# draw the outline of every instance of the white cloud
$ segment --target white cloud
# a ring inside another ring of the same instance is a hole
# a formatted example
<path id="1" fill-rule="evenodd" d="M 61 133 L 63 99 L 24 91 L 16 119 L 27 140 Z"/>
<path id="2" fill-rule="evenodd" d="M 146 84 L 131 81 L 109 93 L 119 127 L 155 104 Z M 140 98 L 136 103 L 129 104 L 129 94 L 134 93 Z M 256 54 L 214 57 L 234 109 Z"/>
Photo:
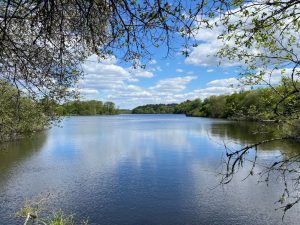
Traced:
<path id="1" fill-rule="evenodd" d="M 85 75 L 83 79 L 79 80 L 79 85 L 81 95 L 86 98 L 105 98 L 118 90 L 121 91 L 132 91 L 132 87 L 133 87 L 130 83 L 139 81 L 139 78 L 150 78 L 154 76 L 153 73 L 140 68 L 132 69 L 134 68 L 125 68 L 120 66 L 116 64 L 118 60 L 113 56 L 111 56 L 106 59 L 100 59 L 95 55 L 91 55 L 85 62 L 82 66 Z M 105 100 L 107 99 L 100 99 Z"/>
<path id="2" fill-rule="evenodd" d="M 80 92 L 83 94 L 94 95 L 99 93 L 98 90 L 94 89 L 84 88 L 79 90 L 81 91 Z"/>
<path id="3" fill-rule="evenodd" d="M 182 101 L 188 99 L 192 100 L 198 98 L 203 99 L 207 98 L 211 96 L 218 95 L 231 94 L 242 90 L 246 90 L 250 89 L 250 87 L 242 85 L 240 81 L 238 79 L 234 78 L 229 78 L 225 79 L 220 79 L 211 81 L 206 84 L 207 87 L 193 90 L 184 94 L 180 96 L 177 95 L 176 97 L 182 99 Z"/>
<path id="4" fill-rule="evenodd" d="M 152 72 L 147 71 L 141 68 L 132 68 L 128 71 L 135 77 L 141 77 L 150 78 L 154 76 Z"/>
<path id="5" fill-rule="evenodd" d="M 197 78 L 196 76 L 186 76 L 184 77 L 179 77 L 164 79 L 159 81 L 156 85 L 149 88 L 151 90 L 155 90 L 161 92 L 178 92 L 186 89 L 186 84 Z"/>
<path id="6" fill-rule="evenodd" d="M 152 65 L 157 64 L 157 61 L 154 59 L 153 59 L 148 63 Z"/>
<path id="7" fill-rule="evenodd" d="M 186 88 L 186 85 L 197 77 L 185 76 L 187 77 L 176 77 L 159 80 L 155 85 L 147 88 L 133 85 L 124 86 L 122 89 L 115 90 L 110 92 L 110 100 L 115 102 L 122 107 L 127 107 L 131 108 L 140 105 L 148 104 L 153 103 L 170 103 L 179 102 L 183 100 L 183 98 L 177 97 L 182 95 Z M 121 104 L 124 103 L 124 106 Z"/>
<path id="8" fill-rule="evenodd" d="M 179 99 L 176 99 L 175 94 L 185 92 L 187 84 L 198 77 L 193 76 L 175 77 L 160 80 L 155 84 L 150 87 L 144 87 L 132 84 L 134 82 L 138 82 L 140 78 L 151 78 L 155 75 L 151 72 L 140 68 L 125 68 L 116 64 L 117 60 L 113 57 L 104 60 L 100 60 L 95 56 L 93 55 L 82 65 L 85 75 L 83 79 L 79 81 L 80 94 L 87 99 L 99 99 L 105 101 L 113 101 L 121 107 L 134 107 L 141 104 L 167 102 L 178 102 Z"/>
<path id="9" fill-rule="evenodd" d="M 263 71 L 266 73 L 262 76 L 258 74 L 260 73 L 255 74 L 257 75 L 253 77 L 252 82 L 256 82 L 260 85 L 277 85 L 281 82 L 282 78 L 291 78 L 291 77 L 293 70 L 292 68 L 287 68 L 283 69 L 267 70 L 259 69 L 259 71 Z M 294 74 L 294 80 L 300 80 L 300 69 L 295 69 Z M 244 78 L 242 79 L 246 80 L 246 78 Z"/>
<path id="10" fill-rule="evenodd" d="M 237 86 L 241 84 L 239 80 L 235 78 L 228 78 L 226 79 L 220 79 L 211 81 L 208 83 L 206 84 L 209 86 L 226 87 Z"/>
<path id="11" fill-rule="evenodd" d="M 188 76 L 180 76 L 162 79 L 159 80 L 154 84 L 150 86 L 141 86 L 137 83 L 132 83 L 138 81 L 138 78 L 145 78 L 152 77 L 154 74 L 149 75 L 146 70 L 138 69 L 131 72 L 132 68 L 125 68 L 107 61 L 98 61 L 88 60 L 83 66 L 86 75 L 84 79 L 80 81 L 79 85 L 81 94 L 89 99 L 97 99 L 105 101 L 113 101 L 122 108 L 132 108 L 141 105 L 153 103 L 178 103 L 188 99 L 193 100 L 191 99 L 199 98 L 203 99 L 213 95 L 230 94 L 242 90 L 249 90 L 250 86 L 243 86 L 239 80 L 233 77 L 224 79 L 218 79 L 210 81 L 202 88 L 198 88 L 191 90 L 187 88 L 190 83 L 194 81 L 197 77 L 192 75 Z M 278 84 L 283 76 L 280 70 L 274 70 L 273 73 L 272 84 Z M 267 73 L 262 77 L 267 83 L 269 74 Z M 286 69 L 285 73 L 288 77 L 291 73 L 291 69 Z M 244 77 L 240 80 L 244 81 Z"/>
<path id="12" fill-rule="evenodd" d="M 157 66 L 156 69 L 158 71 L 162 71 L 161 67 L 159 66 Z"/>
<path id="13" fill-rule="evenodd" d="M 108 63 L 99 62 L 91 60 L 87 60 L 82 66 L 85 74 L 84 79 L 80 80 L 78 85 L 82 88 L 105 89 L 117 88 L 118 86 L 123 85 L 125 81 L 130 80 L 132 77 L 129 72 L 125 69 L 117 65 Z"/>
<path id="14" fill-rule="evenodd" d="M 126 86 L 127 82 L 137 82 L 139 78 L 150 78 L 154 76 L 153 73 L 140 68 L 132 69 L 134 68 L 126 68 L 116 65 L 117 61 L 115 57 L 111 57 L 106 59 L 99 60 L 96 55 L 91 55 L 85 62 L 82 66 L 85 74 L 84 79 L 80 80 L 79 83 L 80 88 L 87 88 L 98 89 L 102 91 L 105 90 L 109 90 L 119 88 Z"/>
<path id="15" fill-rule="evenodd" d="M 214 69 L 208 69 L 207 72 L 209 73 L 214 72 Z"/>
<path id="16" fill-rule="evenodd" d="M 86 99 L 99 99 L 105 101 L 113 101 L 120 107 L 132 108 L 136 106 L 151 103 L 178 103 L 187 99 L 202 98 L 218 94 L 230 93 L 234 91 L 234 88 L 228 88 L 223 85 L 227 82 L 218 80 L 207 83 L 208 87 L 191 91 L 186 91 L 188 84 L 198 78 L 195 76 L 180 76 L 157 80 L 156 84 L 149 87 L 144 87 L 132 84 L 133 82 L 137 82 L 139 78 L 150 78 L 154 76 L 154 74 L 141 68 L 135 69 L 122 67 L 116 64 L 117 60 L 113 58 L 102 60 L 97 60 L 97 57 L 92 56 L 83 64 L 83 68 L 86 75 L 79 83 L 80 92 Z"/>
<path id="17" fill-rule="evenodd" d="M 191 48 L 189 56 L 185 59 L 185 63 L 188 64 L 197 65 L 206 67 L 211 66 L 217 66 L 221 65 L 226 67 L 239 65 L 239 62 L 232 62 L 227 59 L 222 59 L 222 65 L 220 59 L 216 56 L 218 52 L 224 45 L 224 43 L 218 37 L 222 32 L 225 29 L 224 26 L 214 26 L 210 29 L 199 29 L 195 34 L 195 39 L 202 42 L 199 45 Z M 219 18 L 215 18 L 210 20 L 211 25 L 218 22 Z"/>
<path id="18" fill-rule="evenodd" d="M 108 57 L 104 59 L 98 59 L 98 61 L 102 63 L 103 64 L 116 64 L 117 62 L 117 58 L 113 55 L 108 55 L 110 56 L 106 56 Z M 91 61 L 97 61 L 97 57 L 96 55 L 91 55 L 93 56 L 89 57 Z"/>
<path id="19" fill-rule="evenodd" d="M 246 12 L 239 9 L 233 10 L 234 13 L 230 16 L 226 27 L 220 23 L 220 17 L 213 18 L 208 21 L 212 26 L 211 30 L 206 28 L 205 29 L 199 28 L 199 30 L 195 32 L 195 39 L 200 42 L 199 46 L 190 48 L 190 56 L 185 59 L 185 63 L 195 65 L 207 67 L 208 66 L 216 66 L 220 65 L 224 67 L 239 66 L 244 66 L 244 61 L 237 58 L 232 60 L 225 58 L 220 59 L 216 56 L 220 49 L 224 47 L 226 43 L 230 47 L 237 47 L 233 39 L 227 40 L 226 37 L 228 31 L 227 26 L 232 24 L 236 25 L 240 21 L 243 25 L 234 32 L 237 34 L 241 34 L 250 30 L 253 26 L 252 20 L 257 16 L 265 17 L 272 14 L 272 13 L 277 6 L 273 6 L 265 7 L 265 4 L 259 4 L 249 3 L 247 6 L 247 12 L 250 16 L 246 16 L 242 13 Z M 284 57 L 288 52 L 293 52 L 294 61 L 296 61 L 300 53 L 300 48 L 297 44 L 297 41 L 293 46 L 289 45 L 289 40 L 299 36 L 299 32 L 291 29 L 280 30 L 277 26 L 273 26 L 268 32 L 269 35 L 273 35 L 275 40 L 281 40 L 281 45 L 286 47 L 288 51 L 283 50 L 282 52 L 279 51 L 271 54 Z M 247 51 L 249 55 L 258 55 L 262 53 L 270 52 L 269 49 L 254 43 L 253 47 L 249 48 L 238 46 L 238 50 L 243 51 Z M 292 19 L 289 17 L 281 22 L 286 24 L 292 24 Z M 299 9 L 292 8 L 287 10 L 286 14 L 292 13 L 292 9 L 299 13 Z M 254 58 L 254 63 L 260 66 L 262 62 L 258 57 L 256 61 Z M 223 41 L 217 37 L 222 34 L 226 35 Z M 245 36 L 245 40 L 247 40 L 249 36 Z M 243 41 L 239 39 L 239 43 L 243 43 Z M 272 60 L 270 60 L 270 66 L 272 66 Z M 232 36 L 232 33 L 228 34 Z"/>
<path id="20" fill-rule="evenodd" d="M 215 38 L 203 43 L 198 45 L 197 47 L 193 47 L 189 56 L 185 59 L 185 63 L 188 64 L 197 65 L 206 67 L 211 66 L 218 66 L 220 65 L 226 67 L 237 66 L 241 64 L 239 61 L 233 62 L 225 58 L 221 60 L 216 56 L 218 52 L 224 45 L 221 40 L 220 40 L 216 37 L 220 34 L 213 30 L 210 30 L 211 34 L 215 36 Z"/>
<path id="21" fill-rule="evenodd" d="M 159 71 L 159 72 L 163 71 L 161 67 L 159 66 L 155 66 L 157 67 L 150 68 L 149 70 L 154 72 Z"/>
<path id="22" fill-rule="evenodd" d="M 179 68 L 180 69 L 176 69 L 176 72 L 180 73 L 185 72 L 183 70 Z"/>

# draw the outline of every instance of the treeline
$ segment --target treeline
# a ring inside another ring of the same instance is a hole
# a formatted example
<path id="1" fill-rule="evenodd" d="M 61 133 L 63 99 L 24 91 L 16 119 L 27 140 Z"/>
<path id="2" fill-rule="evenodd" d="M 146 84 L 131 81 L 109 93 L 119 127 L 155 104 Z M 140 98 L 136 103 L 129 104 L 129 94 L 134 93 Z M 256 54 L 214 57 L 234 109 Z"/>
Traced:
<path id="1" fill-rule="evenodd" d="M 81 116 L 88 115 L 112 115 L 119 114 L 119 110 L 115 105 L 113 102 L 105 102 L 94 100 L 86 101 L 82 101 L 76 100 L 78 101 L 74 101 L 70 102 L 57 106 L 56 111 L 58 115 L 63 116 L 77 115 Z"/>
<path id="2" fill-rule="evenodd" d="M 52 111 L 46 99 L 35 101 L 21 94 L 21 92 L 15 87 L 8 83 L 4 81 L 0 80 L 0 142 L 12 140 L 20 137 L 26 134 L 29 134 L 39 130 L 41 130 L 49 126 L 52 121 L 55 120 L 55 116 Z"/>
<path id="3" fill-rule="evenodd" d="M 128 109 L 119 109 L 118 112 L 119 110 L 119 114 L 132 114 L 132 110 Z"/>
<path id="4" fill-rule="evenodd" d="M 6 141 L 10 141 L 49 127 L 54 123 L 60 120 L 60 116 L 77 115 L 110 115 L 119 114 L 120 112 L 113 102 L 103 102 L 94 100 L 88 101 L 74 101 L 65 103 L 60 105 L 46 98 L 34 100 L 28 97 L 14 86 L 13 85 L 2 80 L 0 80 L 0 143 Z"/>
<path id="5" fill-rule="evenodd" d="M 132 114 L 171 114 L 175 113 L 175 109 L 177 105 L 178 104 L 147 104 L 149 105 L 139 106 L 137 107 L 132 110 Z"/>
<path id="6" fill-rule="evenodd" d="M 271 120 L 278 117 L 278 114 L 284 115 L 292 110 L 300 110 L 300 105 L 293 105 L 293 108 L 290 107 L 292 99 L 287 99 L 289 100 L 278 104 L 278 95 L 274 93 L 274 89 L 268 88 L 255 89 L 257 90 L 244 91 L 228 95 L 212 96 L 202 101 L 199 99 L 185 101 L 179 104 L 150 104 L 137 107 L 132 110 L 132 114 L 155 114 L 160 113 L 183 114 L 189 116 L 232 119 L 237 120 L 250 120 L 254 121 L 263 120 Z M 278 93 L 286 91 L 286 85 L 281 85 L 275 88 Z"/>

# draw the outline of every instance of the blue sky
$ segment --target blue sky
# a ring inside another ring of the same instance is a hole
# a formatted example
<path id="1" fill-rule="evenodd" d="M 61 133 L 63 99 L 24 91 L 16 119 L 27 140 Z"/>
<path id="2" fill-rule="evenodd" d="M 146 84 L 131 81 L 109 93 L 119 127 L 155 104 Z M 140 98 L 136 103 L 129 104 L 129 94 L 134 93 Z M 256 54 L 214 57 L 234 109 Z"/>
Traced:
<path id="1" fill-rule="evenodd" d="M 179 49 L 174 51 L 170 57 L 165 58 L 165 48 L 161 48 L 153 49 L 153 59 L 147 63 L 146 69 L 133 69 L 130 65 L 126 64 L 114 56 L 104 60 L 100 60 L 94 55 L 90 57 L 83 65 L 85 76 L 79 83 L 80 92 L 84 99 L 96 99 L 104 101 L 113 101 L 121 108 L 127 108 L 131 109 L 139 105 L 154 103 L 178 103 L 188 99 L 192 99 L 199 98 L 203 99 L 213 95 L 228 94 L 239 90 L 237 78 L 238 74 L 237 68 L 238 64 L 225 61 L 219 66 L 220 59 L 215 56 L 215 55 L 222 45 L 221 41 L 217 38 L 219 32 L 218 28 L 211 30 L 204 30 L 198 33 L 196 37 L 200 43 L 199 46 L 190 48 L 190 57 L 183 57 Z"/>
<path id="2" fill-rule="evenodd" d="M 184 57 L 180 52 L 180 41 L 179 37 L 173 40 L 176 49 L 169 58 L 165 58 L 166 52 L 165 47 L 154 48 L 149 50 L 154 54 L 152 60 L 147 63 L 146 69 L 133 69 L 130 64 L 126 64 L 116 56 L 112 56 L 105 60 L 100 60 L 94 55 L 90 56 L 83 65 L 85 75 L 84 79 L 79 81 L 78 86 L 83 99 L 95 99 L 103 101 L 111 101 L 121 108 L 126 108 L 131 109 L 139 105 L 161 103 L 178 103 L 188 99 L 192 100 L 196 98 L 204 99 L 213 95 L 230 94 L 250 87 L 241 86 L 239 79 L 239 68 L 244 65 L 242 62 L 225 59 L 220 60 L 216 55 L 219 50 L 223 47 L 223 43 L 218 37 L 226 27 L 220 25 L 211 29 L 203 29 L 195 33 L 195 41 L 200 44 L 196 47 L 189 47 L 190 56 Z M 280 70 L 274 69 L 263 77 L 264 83 L 278 84 L 282 78 L 282 74 Z M 258 49 L 254 47 L 246 50 L 254 54 L 264 49 Z M 210 22 L 213 24 L 218 21 L 218 18 L 212 18 Z M 231 39 L 227 44 L 232 47 L 234 43 Z M 286 74 L 291 73 L 291 68 L 287 68 Z"/>

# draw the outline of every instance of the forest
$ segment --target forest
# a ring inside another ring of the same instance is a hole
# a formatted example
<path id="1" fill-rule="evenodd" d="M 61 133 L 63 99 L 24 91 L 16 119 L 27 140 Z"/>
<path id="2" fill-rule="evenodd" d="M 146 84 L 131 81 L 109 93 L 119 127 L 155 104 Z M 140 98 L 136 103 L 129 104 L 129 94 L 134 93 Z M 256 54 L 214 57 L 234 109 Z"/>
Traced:
<path id="1" fill-rule="evenodd" d="M 260 88 L 252 90 L 243 91 L 227 95 L 212 96 L 203 100 L 199 99 L 185 101 L 179 104 L 150 104 L 136 107 L 132 111 L 133 114 L 186 114 L 187 116 L 221 118 L 235 120 L 262 121 L 273 121 L 278 120 L 278 115 L 284 115 L 293 113 L 300 109 L 300 104 L 296 97 L 291 97 L 284 102 L 278 104 L 277 96 L 273 94 L 275 90 L 272 88 Z M 289 80 L 283 80 L 281 84 L 274 88 L 276 91 L 283 94 L 288 91 L 292 84 L 291 84 Z"/>
<path id="2" fill-rule="evenodd" d="M 81 116 L 86 115 L 112 115 L 119 114 L 119 108 L 118 110 L 113 102 L 104 102 L 96 100 L 82 101 L 76 100 L 78 101 L 73 101 L 62 104 L 58 106 L 57 105 L 56 111 L 58 115 L 63 116 L 73 116 L 77 115 Z"/>

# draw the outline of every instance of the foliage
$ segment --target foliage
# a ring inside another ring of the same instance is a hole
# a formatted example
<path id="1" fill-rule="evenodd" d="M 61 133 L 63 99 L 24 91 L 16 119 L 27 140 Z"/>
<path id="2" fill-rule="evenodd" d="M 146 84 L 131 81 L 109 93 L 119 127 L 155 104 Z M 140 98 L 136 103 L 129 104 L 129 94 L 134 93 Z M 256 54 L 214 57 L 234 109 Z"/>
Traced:
<path id="1" fill-rule="evenodd" d="M 300 140 L 299 128 L 300 114 L 299 108 L 300 92 L 299 80 L 300 76 L 299 62 L 300 46 L 299 42 L 300 30 L 299 16 L 300 14 L 300 2 L 296 0 L 278 1 L 251 1 L 225 1 L 220 7 L 218 18 L 210 21 L 210 26 L 222 28 L 223 32 L 219 37 L 223 42 L 224 46 L 218 53 L 221 58 L 235 62 L 239 62 L 241 66 L 241 81 L 247 84 L 254 86 L 264 84 L 269 86 L 268 92 L 259 92 L 242 100 L 241 104 L 251 106 L 242 110 L 242 112 L 247 112 L 249 117 L 269 118 L 276 122 L 277 130 L 280 131 L 277 138 L 266 139 L 253 145 L 242 148 L 237 150 L 231 149 L 227 151 L 226 166 L 223 176 L 222 183 L 226 183 L 230 181 L 239 168 L 243 167 L 245 161 L 250 161 L 254 169 L 257 159 L 257 146 L 270 142 L 281 140 Z M 300 201 L 299 192 L 299 169 L 299 162 L 300 154 L 290 156 L 283 156 L 284 159 L 275 161 L 273 165 L 268 165 L 264 173 L 259 173 L 268 181 L 271 174 L 276 174 L 278 180 L 283 180 L 285 187 L 283 194 L 285 201 L 279 201 L 282 206 L 284 213 L 294 205 Z M 279 88 L 275 84 L 279 76 L 283 80 Z M 257 94 L 262 101 L 253 104 L 249 104 L 254 101 Z M 253 175 L 253 171 L 249 170 L 249 175 Z M 236 102 L 234 101 L 233 107 L 236 107 Z M 255 154 L 248 154 L 251 150 Z M 262 108 L 267 109 L 262 112 Z"/>
<path id="2" fill-rule="evenodd" d="M 55 212 L 51 215 L 50 215 L 42 217 L 39 215 L 42 214 L 42 205 L 46 199 L 42 199 L 37 202 L 32 202 L 26 201 L 24 206 L 16 213 L 16 218 L 20 218 L 25 219 L 24 225 L 30 224 L 29 223 L 30 219 L 32 222 L 32 224 L 41 225 L 77 225 L 75 224 L 82 225 L 87 225 L 89 220 L 85 219 L 78 223 L 75 220 L 73 215 L 67 215 L 61 210 Z"/>
<path id="3" fill-rule="evenodd" d="M 132 113 L 135 114 L 170 114 L 174 113 L 175 108 L 176 104 L 147 104 L 149 105 L 139 106 L 137 107 L 132 110 Z"/>
<path id="4" fill-rule="evenodd" d="M 56 108 L 57 113 L 62 116 L 71 115 L 112 115 L 119 114 L 119 110 L 116 108 L 114 103 L 112 102 L 103 102 L 95 100 L 92 100 L 88 101 L 74 101 L 66 103 L 61 105 Z"/>
<path id="5" fill-rule="evenodd" d="M 168 108 L 170 113 L 182 113 L 188 116 L 196 116 L 218 118 L 223 118 L 237 120 L 245 120 L 258 121 L 260 125 L 256 128 L 255 132 L 261 135 L 262 139 L 253 144 L 243 146 L 243 147 L 236 149 L 225 144 L 226 153 L 224 161 L 225 165 L 224 170 L 220 173 L 221 177 L 221 184 L 226 184 L 230 182 L 238 171 L 246 162 L 250 162 L 249 176 L 259 175 L 263 181 L 268 182 L 273 178 L 277 181 L 282 181 L 284 188 L 282 195 L 277 202 L 284 213 L 296 204 L 300 202 L 299 191 L 300 178 L 299 171 L 300 154 L 296 152 L 292 154 L 284 154 L 280 157 L 275 159 L 268 165 L 260 165 L 261 171 L 256 171 L 256 166 L 259 162 L 257 151 L 258 146 L 280 141 L 284 142 L 287 141 L 300 141 L 300 121 L 299 117 L 300 105 L 298 95 L 290 95 L 283 100 L 278 96 L 284 96 L 289 92 L 293 92 L 294 88 L 299 86 L 300 82 L 291 80 L 286 78 L 282 80 L 281 84 L 275 87 L 263 88 L 226 95 L 212 96 L 202 101 L 198 99 L 191 101 L 186 101 L 179 104 L 161 105 L 152 105 L 140 106 L 133 110 L 133 113 L 156 113 L 155 109 L 169 106 L 173 106 Z M 250 151 L 255 153 L 249 154 Z"/>
<path id="6" fill-rule="evenodd" d="M 14 139 L 19 138 L 25 135 L 29 135 L 40 130 L 42 130 L 48 127 L 52 124 L 60 120 L 59 116 L 74 115 L 112 115 L 120 113 L 113 102 L 103 102 L 94 100 L 88 101 L 74 101 L 59 105 L 51 99 L 45 98 L 35 101 L 25 95 L 11 84 L 0 81 L 0 96 L 1 94 L 0 103 L 0 142 L 13 140 Z"/>
<path id="7" fill-rule="evenodd" d="M 48 126 L 49 126 L 54 117 L 50 108 L 46 100 L 37 102 L 21 94 L 16 88 L 9 84 L 2 81 L 0 81 L 0 96 L 1 94 L 0 103 L 0 142 L 9 140 L 17 138 L 23 135 L 29 134 L 36 131 L 43 129 Z"/>
<path id="8" fill-rule="evenodd" d="M 202 103 L 200 99 L 196 99 L 192 101 L 188 100 L 176 106 L 175 111 L 175 113 L 184 114 L 191 116 L 201 116 L 200 110 L 202 107 Z"/>
<path id="9" fill-rule="evenodd" d="M 286 89 L 293 85 L 293 84 L 285 79 L 281 84 L 273 88 L 260 88 L 253 90 L 243 91 L 229 95 L 212 96 L 201 101 L 200 99 L 188 100 L 179 104 L 150 104 L 136 107 L 132 111 L 133 114 L 157 114 L 161 113 L 184 114 L 188 116 L 195 116 L 215 118 L 220 118 L 236 120 L 275 122 L 279 125 L 283 122 L 278 120 L 278 112 L 283 115 L 290 114 L 292 110 L 296 112 L 300 110 L 300 106 L 299 102 L 295 103 L 292 107 L 287 103 L 278 106 L 278 100 L 277 96 L 273 94 L 274 90 L 279 93 L 285 93 Z M 295 135 L 299 135 L 299 124 L 298 120 L 293 120 L 289 123 L 285 123 L 284 126 L 279 126 L 283 133 L 287 133 Z M 294 99 L 290 99 L 290 101 L 297 101 Z M 299 85 L 298 81 L 296 84 Z"/>
<path id="10" fill-rule="evenodd" d="M 128 109 L 119 109 L 118 112 L 119 110 L 119 114 L 131 114 L 132 112 L 132 110 Z"/>
<path id="11" fill-rule="evenodd" d="M 243 91 L 229 95 L 212 96 L 201 101 L 200 99 L 190 100 L 185 101 L 179 104 L 151 104 L 137 107 L 132 110 L 132 113 L 136 114 L 143 113 L 147 114 L 160 113 L 186 114 L 188 116 L 198 116 L 214 118 L 222 118 L 238 120 L 251 120 L 255 121 L 268 120 L 274 120 L 276 115 L 275 111 L 277 99 L 271 94 L 272 90 L 269 88 L 261 88 L 255 90 Z M 275 90 L 282 91 L 283 86 L 278 86 Z M 286 110 L 286 107 L 281 107 L 280 111 Z"/>
<path id="12" fill-rule="evenodd" d="M 75 94 L 73 90 L 82 74 L 81 63 L 90 55 L 94 53 L 102 57 L 115 53 L 123 54 L 123 59 L 134 62 L 135 66 L 140 66 L 140 59 L 151 57 L 150 47 L 166 46 L 166 56 L 170 52 L 173 37 L 183 36 L 182 53 L 188 57 L 189 51 L 188 40 L 195 36 L 199 28 L 221 27 L 223 31 L 219 37 L 225 46 L 218 52 L 219 57 L 241 63 L 241 79 L 245 84 L 255 85 L 263 83 L 270 87 L 269 92 L 259 91 L 229 97 L 211 97 L 191 111 L 189 102 L 184 104 L 177 112 L 200 116 L 231 117 L 259 120 L 264 119 L 275 120 L 282 131 L 282 139 L 294 139 L 299 137 L 299 110 L 300 88 L 298 82 L 300 78 L 299 60 L 300 48 L 299 40 L 300 32 L 299 14 L 300 2 L 296 0 L 277 1 L 261 0 L 224 0 L 201 1 L 163 0 L 144 1 L 126 0 L 85 0 L 65 1 L 5 0 L 0 2 L 0 84 L 5 91 L 1 92 L 1 135 L 3 139 L 16 136 L 16 132 L 31 131 L 48 124 L 50 117 L 42 110 L 51 110 L 56 102 L 62 102 Z M 239 150 L 229 157 L 229 161 L 237 157 L 240 163 L 251 148 L 247 149 L 241 157 Z M 279 88 L 275 87 L 273 81 L 276 74 L 286 78 Z M 158 111 L 164 113 L 173 111 L 172 107 L 161 106 Z M 15 86 L 16 90 L 6 92 L 8 83 Z M 30 100 L 20 93 L 21 88 L 32 99 L 37 101 Z M 146 110 L 157 112 L 155 106 Z M 253 101 L 258 95 L 259 103 Z M 230 177 L 232 173 L 224 175 Z M 295 201 L 300 201 L 299 196 Z"/>
<path id="13" fill-rule="evenodd" d="M 79 223 L 76 223 L 72 215 L 66 215 L 62 212 L 64 211 L 59 211 L 53 214 L 53 215 L 48 217 L 43 224 L 52 225 L 75 225 Z M 80 222 L 80 225 L 86 225 L 88 224 L 88 220 L 82 220 L 84 221 Z"/>
<path id="14" fill-rule="evenodd" d="M 74 95 L 73 89 L 82 74 L 81 64 L 90 54 L 97 54 L 101 59 L 113 54 L 117 54 L 119 58 L 133 62 L 136 66 L 140 65 L 139 61 L 151 57 L 150 47 L 166 46 L 166 56 L 171 48 L 172 38 L 176 36 L 184 37 L 183 45 L 193 34 L 194 26 L 193 22 L 197 19 L 197 15 L 203 7 L 203 3 L 187 2 L 177 0 L 170 2 L 166 0 L 143 1 L 127 0 L 94 0 L 86 1 L 82 0 L 66 1 L 55 0 L 49 1 L 23 0 L 10 1 L 9 0 L 0 1 L 0 79 L 11 83 L 19 89 L 26 89 L 32 98 L 48 97 L 57 101 Z"/>
<path id="15" fill-rule="evenodd" d="M 300 51 L 299 39 L 300 31 L 299 16 L 300 12 L 299 8 L 300 2 L 291 0 L 282 2 L 278 1 L 252 1 L 246 2 L 242 1 L 234 2 L 232 10 L 227 10 L 218 22 L 225 28 L 219 38 L 223 40 L 224 46 L 218 54 L 221 58 L 225 58 L 242 63 L 243 70 L 241 73 L 243 82 L 251 85 L 262 84 L 268 85 L 271 89 L 270 94 L 275 95 L 277 99 L 275 110 L 278 120 L 284 120 L 299 119 L 299 114 L 298 110 L 293 110 L 298 108 L 298 101 L 300 97 L 299 90 L 299 85 L 300 69 L 299 71 L 300 62 L 298 58 Z M 283 80 L 280 91 L 274 87 L 274 83 L 275 76 L 280 76 Z M 289 107 L 289 111 L 285 109 L 285 107 Z M 278 110 L 280 108 L 285 110 Z"/>
<path id="16" fill-rule="evenodd" d="M 49 115 L 41 110 L 39 102 L 50 103 L 45 107 L 52 110 L 56 103 L 61 103 L 72 100 L 77 96 L 78 84 L 79 79 L 84 75 L 81 65 L 88 56 L 95 54 L 102 58 L 106 58 L 115 55 L 134 64 L 135 67 L 145 67 L 141 61 L 151 59 L 150 47 L 166 46 L 165 51 L 167 56 L 172 48 L 171 44 L 174 37 L 183 37 L 182 45 L 186 45 L 187 40 L 193 36 L 194 22 L 203 7 L 203 3 L 187 2 L 180 0 L 170 2 L 166 0 L 143 1 L 127 0 L 93 0 L 87 1 L 83 0 L 65 1 L 55 0 L 47 1 L 25 0 L 2 0 L 0 6 L 0 86 L 10 84 L 16 88 L 18 94 L 14 94 L 12 102 L 5 102 L 8 98 L 1 93 L 2 109 L 1 135 L 3 139 L 9 139 L 17 133 L 33 131 L 45 125 L 54 118 L 54 114 Z M 88 109 L 78 112 L 69 112 L 77 114 L 115 114 L 115 110 L 108 102 L 107 109 L 96 111 L 99 109 Z M 57 110 L 61 114 L 65 113 L 62 106 Z M 28 115 L 25 115 L 25 107 L 28 107 Z M 22 98 L 25 93 L 27 98 Z M 0 88 L 5 89 L 6 85 Z M 19 109 L 22 104 L 23 109 Z"/>

